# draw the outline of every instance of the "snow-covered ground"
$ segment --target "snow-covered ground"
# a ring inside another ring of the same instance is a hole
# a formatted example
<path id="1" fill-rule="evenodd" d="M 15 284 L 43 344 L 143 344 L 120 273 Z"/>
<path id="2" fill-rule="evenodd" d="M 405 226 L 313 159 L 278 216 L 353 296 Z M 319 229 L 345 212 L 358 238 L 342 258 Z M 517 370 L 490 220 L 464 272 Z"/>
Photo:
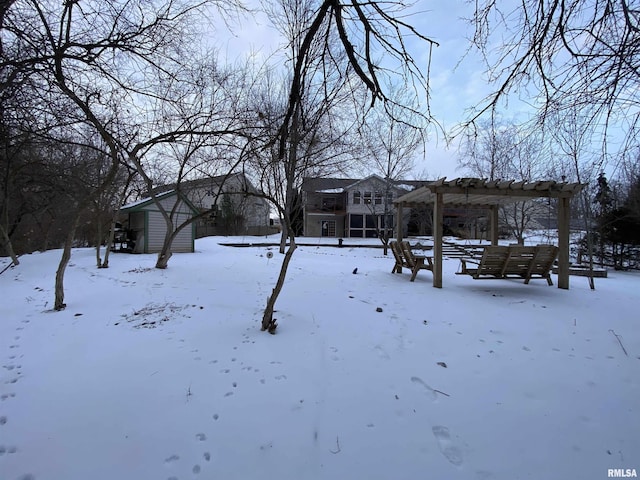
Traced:
<path id="1" fill-rule="evenodd" d="M 211 238 L 197 240 L 195 254 L 174 254 L 166 271 L 155 270 L 155 255 L 113 254 L 110 269 L 97 270 L 93 249 L 75 249 L 66 276 L 66 311 L 52 312 L 54 278 L 60 251 L 22 256 L 21 265 L 0 274 L 0 480 L 334 479 L 605 479 L 609 469 L 640 469 L 640 274 L 612 271 L 590 291 L 586 278 L 572 277 L 570 291 L 547 286 L 545 280 L 478 280 L 455 274 L 459 260 L 444 261 L 444 289 L 431 288 L 431 272 L 421 271 L 413 284 L 408 274 L 390 274 L 394 262 L 379 249 L 302 246 L 296 251 L 276 313 L 279 326 L 274 337 L 259 330 L 262 309 L 274 284 L 282 257 L 271 247 L 234 248 L 217 245 L 235 239 Z"/>

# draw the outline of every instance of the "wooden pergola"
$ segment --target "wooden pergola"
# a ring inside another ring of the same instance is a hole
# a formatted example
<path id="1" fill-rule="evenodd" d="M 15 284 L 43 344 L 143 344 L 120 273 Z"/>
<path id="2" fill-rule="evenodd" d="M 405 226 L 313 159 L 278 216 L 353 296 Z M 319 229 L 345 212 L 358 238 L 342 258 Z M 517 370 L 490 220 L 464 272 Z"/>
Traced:
<path id="1" fill-rule="evenodd" d="M 433 270 L 433 287 L 442 288 L 442 263 L 443 213 L 444 207 L 463 207 L 484 208 L 490 211 L 490 236 L 492 245 L 498 245 L 498 209 L 500 205 L 539 198 L 558 198 L 558 288 L 569 289 L 569 239 L 570 199 L 582 190 L 583 185 L 579 183 L 570 183 L 550 181 L 524 182 L 511 180 L 507 181 L 498 180 L 492 181 L 476 178 L 460 178 L 449 180 L 443 178 L 418 188 L 393 201 L 397 208 L 397 240 L 402 242 L 403 228 L 403 209 L 431 203 L 433 210 L 433 227 L 434 247 Z"/>

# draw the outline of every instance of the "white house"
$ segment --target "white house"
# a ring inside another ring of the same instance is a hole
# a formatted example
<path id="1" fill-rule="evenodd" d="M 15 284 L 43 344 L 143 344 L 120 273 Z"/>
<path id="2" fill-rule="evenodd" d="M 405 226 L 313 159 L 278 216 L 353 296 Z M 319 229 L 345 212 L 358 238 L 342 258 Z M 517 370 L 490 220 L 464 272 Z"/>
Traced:
<path id="1" fill-rule="evenodd" d="M 395 210 L 393 199 L 405 194 L 423 183 L 415 181 L 388 181 L 376 175 L 372 175 L 363 179 L 313 178 L 304 178 L 302 186 L 304 236 L 349 237 L 377 238 L 387 225 L 391 234 L 395 226 Z M 385 210 L 388 216 L 385 220 Z"/>

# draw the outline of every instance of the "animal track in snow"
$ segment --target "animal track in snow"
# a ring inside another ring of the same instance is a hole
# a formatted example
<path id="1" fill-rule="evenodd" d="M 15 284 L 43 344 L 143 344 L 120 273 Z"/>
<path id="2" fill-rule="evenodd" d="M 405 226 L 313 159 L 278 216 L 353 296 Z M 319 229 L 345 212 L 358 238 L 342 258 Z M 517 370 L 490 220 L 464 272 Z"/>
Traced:
<path id="1" fill-rule="evenodd" d="M 207 437 L 206 436 L 204 433 L 200 433 L 196 434 L 197 441 L 205 441 Z"/>
<path id="2" fill-rule="evenodd" d="M 454 465 L 459 466 L 463 464 L 463 457 L 460 449 L 453 444 L 448 428 L 443 426 L 435 426 L 431 428 L 442 454 L 446 457 L 448 461 Z"/>
<path id="3" fill-rule="evenodd" d="M 5 453 L 12 454 L 16 453 L 17 451 L 17 447 L 13 446 L 9 446 L 5 447 L 4 445 L 0 445 L 0 456 L 4 455 Z"/>
<path id="4" fill-rule="evenodd" d="M 165 464 L 169 464 L 177 461 L 180 459 L 179 455 L 174 454 L 169 457 L 165 459 Z"/>
<path id="5" fill-rule="evenodd" d="M 427 391 L 428 395 L 433 401 L 437 400 L 437 392 L 431 387 L 423 381 L 420 377 L 414 376 L 410 378 L 413 383 L 421 385 Z"/>

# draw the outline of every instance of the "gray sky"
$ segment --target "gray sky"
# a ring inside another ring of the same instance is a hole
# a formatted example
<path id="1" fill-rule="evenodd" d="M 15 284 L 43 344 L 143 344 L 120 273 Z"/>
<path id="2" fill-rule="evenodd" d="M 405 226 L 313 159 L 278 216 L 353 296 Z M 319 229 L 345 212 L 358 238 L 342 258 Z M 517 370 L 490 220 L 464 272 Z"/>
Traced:
<path id="1" fill-rule="evenodd" d="M 413 25 L 423 34 L 438 42 L 440 46 L 434 49 L 432 55 L 430 84 L 431 92 L 431 110 L 435 119 L 449 131 L 465 119 L 469 109 L 481 102 L 492 90 L 486 80 L 485 67 L 476 51 L 468 51 L 473 29 L 463 18 L 472 16 L 472 6 L 463 1 L 441 1 L 419 2 L 418 8 L 424 9 L 407 21 Z M 232 61 L 253 52 L 265 58 L 276 50 L 281 40 L 265 16 L 260 13 L 242 20 L 240 25 L 233 26 L 233 35 L 228 33 L 224 25 L 220 25 L 216 34 L 216 43 L 222 54 Z M 426 172 L 430 178 L 445 176 L 452 178 L 465 175 L 457 167 L 456 141 L 447 149 L 444 137 L 433 129 L 427 148 L 426 158 L 416 158 L 416 170 L 418 174 Z M 428 55 L 427 45 L 422 42 L 409 45 L 411 52 L 426 70 Z M 517 115 L 512 102 L 510 107 L 514 112 L 504 111 L 505 118 Z"/>

